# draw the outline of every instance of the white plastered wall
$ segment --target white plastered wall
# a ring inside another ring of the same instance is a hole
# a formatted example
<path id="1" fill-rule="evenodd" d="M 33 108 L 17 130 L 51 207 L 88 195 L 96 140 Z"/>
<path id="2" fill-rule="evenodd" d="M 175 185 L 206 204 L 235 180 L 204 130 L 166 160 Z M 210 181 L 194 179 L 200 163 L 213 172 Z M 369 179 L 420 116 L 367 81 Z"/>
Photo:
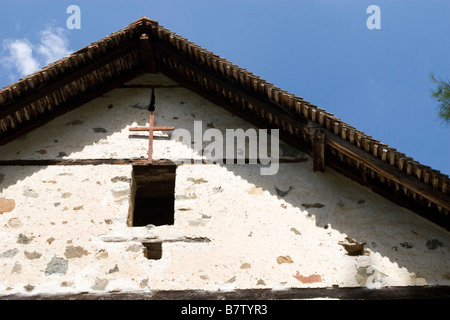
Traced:
<path id="1" fill-rule="evenodd" d="M 0 294 L 147 292 L 154 290 L 183 290 L 187 289 L 222 290 L 253 288 L 329 287 L 333 286 L 378 288 L 389 286 L 428 285 L 450 285 L 450 234 L 411 212 L 390 202 L 327 167 L 324 173 L 313 173 L 311 158 L 283 144 L 280 148 L 282 157 L 299 160 L 295 163 L 281 163 L 277 175 L 261 176 L 261 165 L 245 164 L 182 164 L 177 167 L 175 198 L 175 224 L 171 226 L 127 227 L 126 223 L 130 202 L 131 165 L 35 166 L 0 166 L 0 252 Z M 141 108 L 149 102 L 150 89 L 122 89 L 113 91 L 55 120 L 0 148 L 0 160 L 31 159 L 68 159 L 133 158 L 146 157 L 148 142 L 145 133 L 129 133 L 128 128 L 147 124 L 149 113 Z M 160 75 L 147 75 L 132 82 L 132 84 L 157 84 L 155 125 L 188 129 L 193 133 L 193 122 L 201 120 L 205 129 L 252 128 L 247 123 Z M 154 143 L 154 159 L 189 159 L 199 157 L 190 147 L 171 139 L 170 135 L 157 133 Z M 145 257 L 142 243 L 161 238 L 163 252 L 161 260 L 150 260 Z M 364 255 L 349 256 L 341 243 L 347 237 L 366 244 Z M 208 241 L 188 241 L 201 238 Z"/>

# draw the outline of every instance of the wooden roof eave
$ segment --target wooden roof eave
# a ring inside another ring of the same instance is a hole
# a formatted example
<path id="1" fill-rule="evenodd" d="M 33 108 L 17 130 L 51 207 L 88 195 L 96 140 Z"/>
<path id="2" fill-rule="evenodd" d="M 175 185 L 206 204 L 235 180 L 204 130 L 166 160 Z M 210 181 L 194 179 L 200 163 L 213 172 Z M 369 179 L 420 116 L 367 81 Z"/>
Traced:
<path id="1" fill-rule="evenodd" d="M 59 75 L 51 79 L 28 94 L 23 96 L 18 99 L 0 106 L 0 119 L 8 116 L 30 104 L 73 82 L 82 76 L 102 67 L 103 66 L 110 63 L 119 57 L 138 48 L 139 44 L 136 42 L 132 42 L 120 48 L 105 55 L 98 59 L 83 64 L 81 67 L 69 68 Z"/>

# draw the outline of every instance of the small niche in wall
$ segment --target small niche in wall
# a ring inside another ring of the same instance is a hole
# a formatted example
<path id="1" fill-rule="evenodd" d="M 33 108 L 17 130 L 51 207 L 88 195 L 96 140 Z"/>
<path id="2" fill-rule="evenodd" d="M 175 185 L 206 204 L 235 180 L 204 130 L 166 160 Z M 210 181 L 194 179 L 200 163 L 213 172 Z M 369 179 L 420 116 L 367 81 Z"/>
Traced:
<path id="1" fill-rule="evenodd" d="M 150 260 L 158 260 L 162 258 L 162 242 L 156 242 L 154 243 L 143 243 L 144 247 L 146 248 L 145 253 L 144 252 L 146 258 Z"/>

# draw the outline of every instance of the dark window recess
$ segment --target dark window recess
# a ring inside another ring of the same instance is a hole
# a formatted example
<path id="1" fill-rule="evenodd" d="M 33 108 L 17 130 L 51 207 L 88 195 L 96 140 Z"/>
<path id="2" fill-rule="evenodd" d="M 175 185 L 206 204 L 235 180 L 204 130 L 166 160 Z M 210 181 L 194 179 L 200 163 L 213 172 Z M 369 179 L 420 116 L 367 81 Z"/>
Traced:
<path id="1" fill-rule="evenodd" d="M 156 226 L 165 225 L 174 225 L 175 176 L 176 165 L 147 165 L 145 166 L 133 166 L 133 184 L 132 188 L 135 200 L 131 202 L 130 212 L 128 222 L 128 226 L 145 226 L 151 224 Z"/>
<path id="2" fill-rule="evenodd" d="M 162 258 L 162 243 L 160 242 L 156 242 L 158 243 L 143 243 L 146 249 L 145 252 L 145 256 L 147 259 L 158 260 Z"/>

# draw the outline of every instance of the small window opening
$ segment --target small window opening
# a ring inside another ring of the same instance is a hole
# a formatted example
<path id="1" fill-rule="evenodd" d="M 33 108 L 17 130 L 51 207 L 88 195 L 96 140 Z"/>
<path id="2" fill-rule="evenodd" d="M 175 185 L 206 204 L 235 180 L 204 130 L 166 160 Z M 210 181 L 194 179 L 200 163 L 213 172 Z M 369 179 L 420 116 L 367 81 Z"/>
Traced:
<path id="1" fill-rule="evenodd" d="M 158 260 L 162 258 L 162 244 L 161 242 L 158 242 L 154 243 L 143 243 L 146 249 L 144 254 L 147 259 L 156 260 Z"/>
<path id="2" fill-rule="evenodd" d="M 133 166 L 132 194 L 132 198 L 128 220 L 128 225 L 133 227 L 144 226 L 151 224 L 157 226 L 174 224 L 174 207 L 175 179 L 176 165 L 147 165 L 143 166 Z"/>

